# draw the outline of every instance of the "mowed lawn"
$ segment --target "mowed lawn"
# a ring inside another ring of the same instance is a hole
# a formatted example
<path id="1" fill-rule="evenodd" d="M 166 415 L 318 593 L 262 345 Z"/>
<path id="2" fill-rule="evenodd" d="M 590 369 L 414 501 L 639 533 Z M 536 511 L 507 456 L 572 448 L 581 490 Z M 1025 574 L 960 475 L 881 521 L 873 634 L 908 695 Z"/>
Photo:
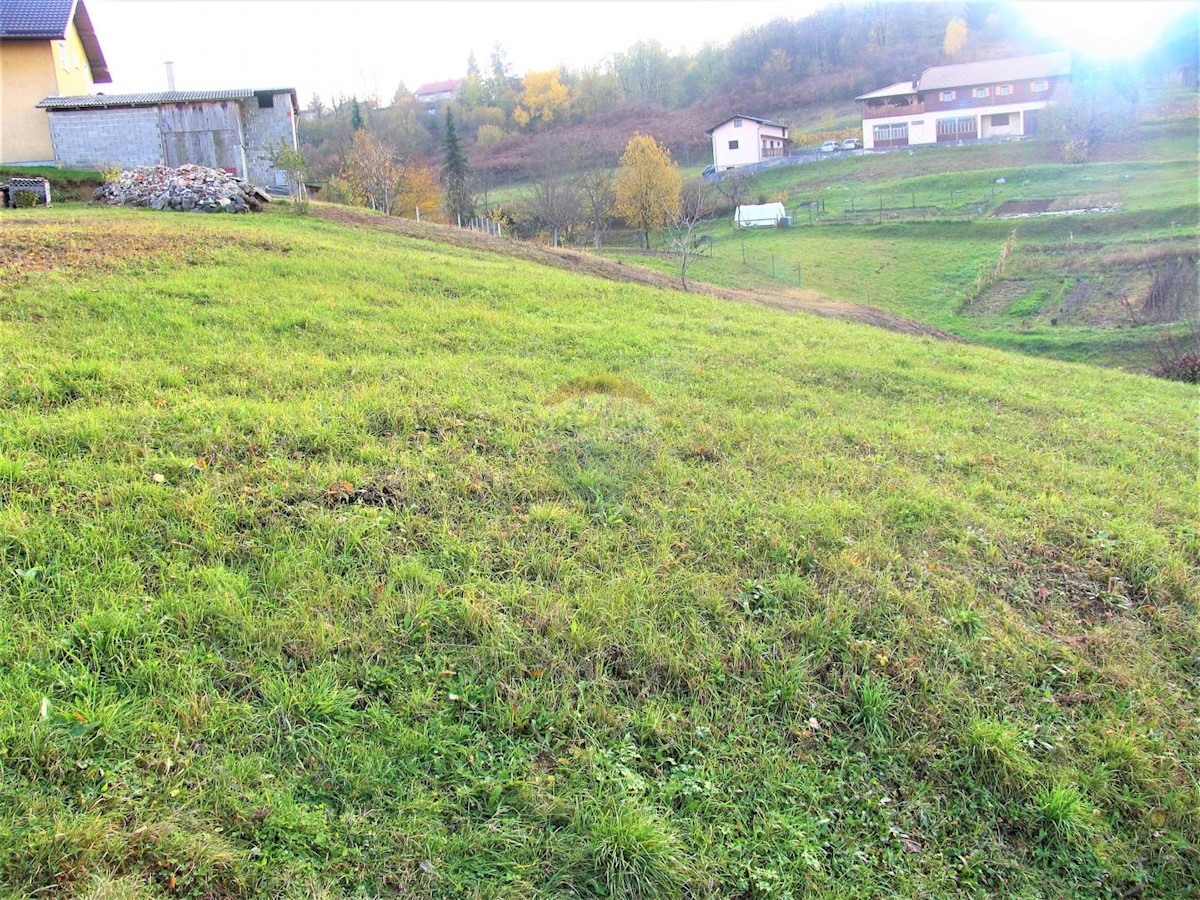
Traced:
<path id="1" fill-rule="evenodd" d="M 427 241 L 274 213 L 250 218 L 71 209 L 4 213 L 0 238 L 0 894 L 21 897 L 945 897 L 1188 896 L 1200 881 L 1200 744 L 1196 394 L 1189 386 L 566 273 Z"/>

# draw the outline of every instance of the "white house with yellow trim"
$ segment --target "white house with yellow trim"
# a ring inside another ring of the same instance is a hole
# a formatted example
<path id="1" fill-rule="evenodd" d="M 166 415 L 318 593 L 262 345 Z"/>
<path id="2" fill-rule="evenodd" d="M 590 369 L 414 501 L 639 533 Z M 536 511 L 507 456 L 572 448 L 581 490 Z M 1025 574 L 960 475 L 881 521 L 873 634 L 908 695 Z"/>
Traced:
<path id="1" fill-rule="evenodd" d="M 112 79 L 83 0 L 0 0 L 0 163 L 11 164 L 53 163 L 55 159 L 47 111 L 36 107 L 42 99 L 51 95 L 79 95 L 92 93 L 95 84 L 110 83 Z"/>

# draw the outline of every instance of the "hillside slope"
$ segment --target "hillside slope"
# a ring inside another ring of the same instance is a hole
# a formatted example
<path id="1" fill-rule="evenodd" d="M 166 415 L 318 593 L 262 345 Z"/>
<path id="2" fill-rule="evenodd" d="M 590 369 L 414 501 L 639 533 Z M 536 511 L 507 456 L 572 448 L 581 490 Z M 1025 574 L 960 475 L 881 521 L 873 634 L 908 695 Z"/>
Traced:
<path id="1" fill-rule="evenodd" d="M 1195 393 L 1183 386 L 635 284 L 618 283 L 406 237 L 276 214 L 253 218 L 40 210 L 5 214 L 0 275 L 0 893 L 21 896 L 225 897 L 456 896 L 1183 896 L 1200 882 L 1200 764 Z"/>

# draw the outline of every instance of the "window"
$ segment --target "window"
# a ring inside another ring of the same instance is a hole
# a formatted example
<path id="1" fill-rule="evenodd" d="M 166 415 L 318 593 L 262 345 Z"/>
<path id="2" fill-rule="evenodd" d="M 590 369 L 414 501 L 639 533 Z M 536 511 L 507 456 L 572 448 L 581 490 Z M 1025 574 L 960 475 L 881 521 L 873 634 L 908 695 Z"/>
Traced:
<path id="1" fill-rule="evenodd" d="M 887 141 L 908 140 L 908 125 L 905 123 L 893 123 L 891 124 L 874 126 L 873 133 L 875 143 Z"/>
<path id="2" fill-rule="evenodd" d="M 739 147 L 739 140 L 730 140 L 728 143 L 728 149 L 733 150 L 737 150 Z"/>
<path id="3" fill-rule="evenodd" d="M 273 108 L 274 104 L 274 95 L 267 93 L 260 93 L 256 95 L 259 109 Z"/>
<path id="4" fill-rule="evenodd" d="M 976 120 L 974 116 L 968 117 L 941 119 L 937 121 L 937 132 L 939 136 L 947 136 L 951 137 L 962 136 L 975 136 L 977 131 Z"/>
<path id="5" fill-rule="evenodd" d="M 1034 92 L 1044 92 L 1048 90 L 1048 82 L 1045 80 L 1038 80 L 1031 83 L 1031 90 Z"/>
<path id="6" fill-rule="evenodd" d="M 972 92 L 972 97 L 975 99 L 981 99 L 989 97 L 989 89 L 986 87 L 975 87 Z"/>
<path id="7" fill-rule="evenodd" d="M 65 70 L 69 68 L 69 62 L 67 45 L 65 41 L 61 41 L 59 44 L 60 60 L 62 68 Z"/>
<path id="8" fill-rule="evenodd" d="M 942 91 L 940 95 L 940 100 L 943 102 L 950 102 L 956 100 L 956 92 L 951 90 L 952 91 Z"/>
<path id="9" fill-rule="evenodd" d="M 1009 114 L 1005 114 L 995 114 L 991 115 L 991 123 L 993 127 L 1000 126 L 1009 126 Z"/>
<path id="10" fill-rule="evenodd" d="M 739 118 L 734 120 L 734 128 L 738 128 L 742 127 L 744 121 Z"/>
<path id="11" fill-rule="evenodd" d="M 1012 95 L 1013 89 L 1013 85 L 999 85 L 996 89 L 997 96 L 1008 96 Z"/>

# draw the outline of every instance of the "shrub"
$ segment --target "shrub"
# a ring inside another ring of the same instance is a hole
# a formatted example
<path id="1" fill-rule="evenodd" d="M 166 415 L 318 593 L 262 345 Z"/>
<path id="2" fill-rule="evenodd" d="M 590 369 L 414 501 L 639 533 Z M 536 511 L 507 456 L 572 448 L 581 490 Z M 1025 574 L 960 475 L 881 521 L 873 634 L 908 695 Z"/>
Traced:
<path id="1" fill-rule="evenodd" d="M 1175 359 L 1162 362 L 1152 370 L 1152 374 L 1161 378 L 1195 384 L 1200 383 L 1200 351 L 1191 351 L 1184 353 Z"/>
<path id="2" fill-rule="evenodd" d="M 13 205 L 18 208 L 26 209 L 35 207 L 39 201 L 38 195 L 29 191 L 16 191 L 13 196 Z"/>

